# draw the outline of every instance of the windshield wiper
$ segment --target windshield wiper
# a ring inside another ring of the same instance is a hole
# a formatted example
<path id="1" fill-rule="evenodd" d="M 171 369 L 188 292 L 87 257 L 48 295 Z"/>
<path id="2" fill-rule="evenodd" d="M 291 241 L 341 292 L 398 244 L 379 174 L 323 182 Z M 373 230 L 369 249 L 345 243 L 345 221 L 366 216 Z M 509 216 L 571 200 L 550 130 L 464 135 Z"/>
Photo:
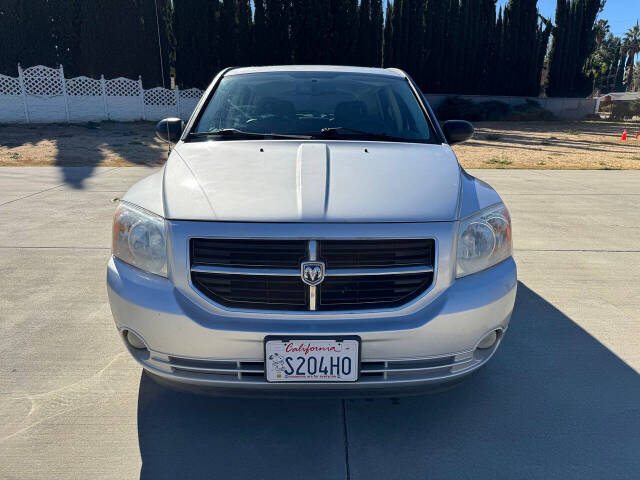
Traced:
<path id="1" fill-rule="evenodd" d="M 308 135 L 282 134 L 270 133 L 248 132 L 232 128 L 223 129 L 209 132 L 192 132 L 187 135 L 191 138 L 205 137 L 236 138 L 255 138 L 266 139 L 273 138 L 296 139 L 311 139 L 312 137 Z"/>
<path id="2" fill-rule="evenodd" d="M 347 127 L 337 126 L 339 127 L 332 127 L 322 128 L 320 131 L 321 135 L 331 137 L 329 136 L 338 135 L 342 132 L 349 134 L 353 134 L 363 136 L 368 138 L 384 140 L 391 141 L 411 141 L 404 138 L 391 136 L 383 132 L 379 133 L 364 131 Z"/>

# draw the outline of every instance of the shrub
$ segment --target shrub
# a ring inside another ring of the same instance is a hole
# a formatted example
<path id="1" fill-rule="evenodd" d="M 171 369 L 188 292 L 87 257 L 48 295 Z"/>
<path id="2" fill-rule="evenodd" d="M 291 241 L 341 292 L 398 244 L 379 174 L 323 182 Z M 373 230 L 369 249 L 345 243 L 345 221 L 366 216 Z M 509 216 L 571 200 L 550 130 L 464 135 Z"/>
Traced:
<path id="1" fill-rule="evenodd" d="M 512 121 L 547 121 L 556 119 L 556 117 L 549 111 L 545 109 L 536 101 L 527 99 L 525 103 L 517 106 L 513 107 L 505 119 Z"/>
<path id="2" fill-rule="evenodd" d="M 633 117 L 633 115 L 631 112 L 631 104 L 635 102 L 614 102 L 611 108 L 611 115 L 609 118 L 612 120 L 624 120 Z"/>
<path id="3" fill-rule="evenodd" d="M 438 107 L 437 112 L 438 118 L 443 121 L 454 119 L 466 120 L 471 122 L 512 120 L 514 121 L 552 120 L 556 118 L 551 112 L 541 107 L 539 103 L 528 99 L 525 104 L 519 105 L 512 108 L 507 104 L 503 102 L 495 100 L 477 103 L 470 100 L 457 97 L 448 98 Z"/>
<path id="4" fill-rule="evenodd" d="M 504 119 L 508 114 L 511 108 L 508 104 L 498 101 L 487 101 L 479 104 L 485 114 L 483 120 L 492 121 L 499 121 Z"/>
<path id="5" fill-rule="evenodd" d="M 438 118 L 443 121 L 456 119 L 460 120 L 475 121 L 481 121 L 483 118 L 483 113 L 480 105 L 470 100 L 459 98 L 461 97 L 451 97 L 453 98 L 448 98 L 437 108 Z"/>

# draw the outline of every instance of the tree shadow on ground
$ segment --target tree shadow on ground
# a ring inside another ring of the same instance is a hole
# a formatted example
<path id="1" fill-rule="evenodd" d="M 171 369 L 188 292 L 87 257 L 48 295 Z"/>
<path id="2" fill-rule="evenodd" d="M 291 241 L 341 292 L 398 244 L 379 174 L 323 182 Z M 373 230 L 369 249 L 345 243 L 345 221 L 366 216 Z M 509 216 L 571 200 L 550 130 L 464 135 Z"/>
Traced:
<path id="1" fill-rule="evenodd" d="M 0 129 L 0 165 L 53 165 L 59 167 L 64 183 L 75 189 L 82 189 L 86 179 L 90 178 L 97 166 L 129 166 L 133 165 L 155 167 L 160 166 L 167 159 L 167 146 L 155 138 L 155 129 L 153 122 L 105 122 L 99 123 L 89 122 L 85 124 L 52 124 L 2 125 Z"/>
<path id="2" fill-rule="evenodd" d="M 182 478 L 246 478 L 277 479 L 287 476 L 321 479 L 345 478 L 347 469 L 351 479 L 493 478 L 632 478 L 640 469 L 640 405 L 640 375 L 569 318 L 520 282 L 512 323 L 501 348 L 489 364 L 457 388 L 438 394 L 397 399 L 357 400 L 275 400 L 214 398 L 174 392 L 158 386 L 144 373 L 139 386 L 138 427 L 143 479 Z"/>
<path id="3" fill-rule="evenodd" d="M 477 130 L 473 138 L 467 142 L 464 146 L 475 147 L 485 147 L 509 149 L 520 149 L 540 151 L 546 151 L 554 153 L 561 149 L 575 150 L 587 152 L 601 152 L 627 154 L 631 152 L 626 148 L 636 146 L 635 133 L 640 131 L 640 123 L 608 122 L 563 122 L 559 124 L 552 122 L 482 122 L 477 125 Z M 629 139 L 625 142 L 619 140 L 625 127 L 629 130 Z M 590 137 L 595 135 L 600 139 L 595 143 Z M 636 143 L 640 151 L 640 142 Z"/>

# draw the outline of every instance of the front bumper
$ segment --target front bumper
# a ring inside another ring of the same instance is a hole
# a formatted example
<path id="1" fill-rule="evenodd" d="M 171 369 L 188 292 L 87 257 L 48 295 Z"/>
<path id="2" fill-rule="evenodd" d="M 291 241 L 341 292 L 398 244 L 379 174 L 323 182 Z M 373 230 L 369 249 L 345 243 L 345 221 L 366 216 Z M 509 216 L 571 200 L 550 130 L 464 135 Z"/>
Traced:
<path id="1" fill-rule="evenodd" d="M 403 311 L 373 314 L 369 320 L 361 315 L 308 313 L 289 316 L 284 312 L 279 319 L 269 315 L 229 313 L 204 307 L 202 303 L 174 281 L 145 273 L 112 257 L 108 265 L 107 280 L 110 305 L 118 329 L 122 336 L 130 330 L 144 341 L 147 349 L 134 349 L 124 342 L 133 356 L 147 371 L 165 380 L 181 384 L 236 391 L 283 392 L 354 391 L 407 391 L 455 381 L 471 373 L 488 361 L 496 350 L 508 326 L 515 299 L 517 281 L 515 262 L 510 258 L 489 269 L 461 279 L 440 279 L 439 284 L 419 306 Z M 266 335 L 341 335 L 358 335 L 362 340 L 361 353 L 362 367 L 360 379 L 354 383 L 267 383 L 263 374 L 263 340 Z M 478 349 L 477 345 L 486 334 L 498 330 L 498 340 L 490 349 Z"/>

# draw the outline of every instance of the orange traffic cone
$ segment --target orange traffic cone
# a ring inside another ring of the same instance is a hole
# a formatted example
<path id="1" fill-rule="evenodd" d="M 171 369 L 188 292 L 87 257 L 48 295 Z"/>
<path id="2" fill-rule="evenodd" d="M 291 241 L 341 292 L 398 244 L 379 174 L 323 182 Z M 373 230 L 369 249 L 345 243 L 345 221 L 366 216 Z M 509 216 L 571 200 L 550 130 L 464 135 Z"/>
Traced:
<path id="1" fill-rule="evenodd" d="M 622 135 L 621 140 L 626 141 L 627 139 L 627 129 L 625 128 Z"/>
<path id="2" fill-rule="evenodd" d="M 635 137 L 636 139 L 640 139 L 640 133 L 637 133 Z"/>

